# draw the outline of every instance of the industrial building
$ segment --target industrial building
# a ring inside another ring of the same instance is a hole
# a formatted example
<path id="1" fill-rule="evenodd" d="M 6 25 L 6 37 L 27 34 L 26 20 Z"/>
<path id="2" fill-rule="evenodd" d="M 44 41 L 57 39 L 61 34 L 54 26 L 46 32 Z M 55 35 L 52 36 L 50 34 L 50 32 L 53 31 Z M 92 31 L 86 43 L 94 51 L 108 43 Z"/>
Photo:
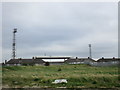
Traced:
<path id="1" fill-rule="evenodd" d="M 25 59 L 20 58 L 18 59 L 10 59 L 9 61 L 5 61 L 5 64 L 3 65 L 8 66 L 14 66 L 29 65 L 45 65 L 45 63 L 49 63 L 49 65 L 57 65 L 72 64 L 85 64 L 93 66 L 110 66 L 119 65 L 120 63 L 120 58 L 113 58 L 115 57 L 111 58 L 103 58 L 103 57 L 99 59 L 96 61 L 88 57 L 89 58 L 82 58 L 74 57 L 76 58 L 70 57 L 35 57 L 37 58 Z M 50 59 L 54 60 L 55 59 L 59 60 L 63 59 L 63 61 L 47 61 L 45 60 L 50 60 Z"/>

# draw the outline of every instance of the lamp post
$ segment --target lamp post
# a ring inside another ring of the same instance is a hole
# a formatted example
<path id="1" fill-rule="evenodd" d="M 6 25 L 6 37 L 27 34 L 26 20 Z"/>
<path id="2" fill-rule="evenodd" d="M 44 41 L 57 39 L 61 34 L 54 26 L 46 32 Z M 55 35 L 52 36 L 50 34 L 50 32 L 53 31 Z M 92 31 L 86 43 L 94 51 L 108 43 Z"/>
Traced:
<path id="1" fill-rule="evenodd" d="M 91 44 L 89 44 L 89 57 L 92 58 L 91 46 Z"/>
<path id="2" fill-rule="evenodd" d="M 12 52 L 13 55 L 12 56 L 14 60 L 16 56 L 16 37 L 15 33 L 17 33 L 17 28 L 14 28 L 13 33 L 13 43 L 12 47 L 13 45 Z"/>

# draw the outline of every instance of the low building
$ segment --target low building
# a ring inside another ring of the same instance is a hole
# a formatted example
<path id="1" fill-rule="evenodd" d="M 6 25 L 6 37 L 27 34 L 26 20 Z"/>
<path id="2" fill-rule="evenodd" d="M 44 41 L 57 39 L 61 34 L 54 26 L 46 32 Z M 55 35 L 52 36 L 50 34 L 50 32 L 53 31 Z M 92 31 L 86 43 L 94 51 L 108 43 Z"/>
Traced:
<path id="1" fill-rule="evenodd" d="M 41 59 L 23 59 L 19 58 L 21 59 L 12 59 L 5 63 L 5 65 L 10 66 L 14 66 L 27 65 L 43 65 L 45 62 Z"/>
<path id="2" fill-rule="evenodd" d="M 94 60 L 88 57 L 89 58 L 79 58 L 69 59 L 65 61 L 65 63 L 70 64 L 89 64 L 93 62 L 94 62 Z"/>
<path id="3" fill-rule="evenodd" d="M 29 65 L 45 65 L 48 61 L 49 65 L 56 65 L 71 64 L 85 64 L 93 66 L 110 66 L 119 65 L 120 63 L 120 58 L 113 58 L 115 57 L 111 58 L 103 58 L 103 57 L 99 59 L 96 61 L 88 57 L 89 58 L 79 58 L 75 57 L 77 58 L 62 57 L 56 58 L 58 57 L 49 57 L 45 58 L 47 57 L 43 57 L 41 58 L 24 59 L 21 58 L 17 59 L 12 59 L 7 62 L 5 59 L 5 64 L 3 65 L 12 66 Z M 61 60 L 63 61 L 60 61 Z"/>
<path id="4" fill-rule="evenodd" d="M 92 65 L 97 66 L 110 66 L 119 65 L 120 63 L 120 58 L 113 58 L 115 57 L 111 58 L 107 58 L 101 57 L 103 58 L 98 59 L 96 65 L 95 63 Z"/>
<path id="5" fill-rule="evenodd" d="M 57 62 L 53 61 L 55 62 L 49 62 L 50 65 L 63 65 L 64 64 L 64 60 L 63 62 L 58 61 L 60 62 L 56 61 Z"/>
<path id="6" fill-rule="evenodd" d="M 70 64 L 85 64 L 93 66 L 115 66 L 120 64 L 120 58 L 113 58 L 115 57 L 111 58 L 103 58 L 103 57 L 99 59 L 96 61 L 88 57 L 89 58 L 78 58 L 74 59 L 76 58 L 72 59 L 69 59 L 65 61 L 65 63 Z"/>

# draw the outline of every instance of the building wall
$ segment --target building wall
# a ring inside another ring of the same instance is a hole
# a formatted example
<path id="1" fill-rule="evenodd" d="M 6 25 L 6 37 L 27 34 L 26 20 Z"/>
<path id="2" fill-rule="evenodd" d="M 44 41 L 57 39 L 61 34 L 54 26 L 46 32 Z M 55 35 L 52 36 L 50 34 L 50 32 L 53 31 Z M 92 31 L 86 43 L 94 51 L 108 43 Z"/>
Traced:
<path id="1" fill-rule="evenodd" d="M 44 63 L 42 64 L 36 64 L 38 63 L 34 64 L 35 66 L 44 65 Z"/>
<path id="2" fill-rule="evenodd" d="M 112 66 L 119 65 L 120 63 L 119 61 L 112 61 L 108 62 L 93 62 L 89 64 L 92 66 Z"/>
<path id="3" fill-rule="evenodd" d="M 65 63 L 60 63 L 58 62 L 59 63 L 54 62 L 56 63 L 52 62 L 54 63 L 50 62 L 50 65 L 63 65 Z"/>
<path id="4" fill-rule="evenodd" d="M 115 61 L 105 62 L 97 62 L 87 61 L 89 62 L 86 61 L 84 62 L 70 62 L 67 64 L 87 64 L 93 66 L 112 66 L 119 65 L 120 63 L 119 61 Z"/>
<path id="5" fill-rule="evenodd" d="M 120 59 L 119 61 L 115 59 L 113 60 L 111 59 L 106 62 L 105 61 L 106 59 L 101 60 L 103 61 L 94 61 L 87 59 L 83 60 L 79 60 L 75 59 L 76 60 L 65 60 L 67 61 L 60 63 L 62 62 L 50 62 L 50 65 L 62 65 L 66 63 L 69 64 L 87 64 L 93 66 L 112 66 L 119 65 L 120 63 Z M 23 64 L 18 63 L 20 64 L 10 64 L 6 63 L 6 66 L 20 66 Z M 44 65 L 44 63 L 37 63 L 36 61 L 35 65 L 38 65 L 36 66 L 40 65 Z"/>

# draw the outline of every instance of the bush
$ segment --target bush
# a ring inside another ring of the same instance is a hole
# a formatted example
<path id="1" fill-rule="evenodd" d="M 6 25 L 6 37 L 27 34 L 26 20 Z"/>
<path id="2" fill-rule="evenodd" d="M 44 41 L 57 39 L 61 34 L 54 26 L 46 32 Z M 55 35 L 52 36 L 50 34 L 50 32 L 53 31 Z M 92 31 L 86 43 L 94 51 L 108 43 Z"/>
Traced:
<path id="1" fill-rule="evenodd" d="M 45 66 L 49 66 L 50 64 L 51 63 L 47 62 L 46 61 Z"/>
<path id="2" fill-rule="evenodd" d="M 40 79 L 39 78 L 35 78 L 34 81 L 39 81 Z"/>
<path id="3" fill-rule="evenodd" d="M 24 66 L 28 66 L 29 65 L 25 63 L 21 64 Z"/>
<path id="4" fill-rule="evenodd" d="M 59 67 L 58 71 L 62 71 L 61 67 L 60 69 Z"/>

